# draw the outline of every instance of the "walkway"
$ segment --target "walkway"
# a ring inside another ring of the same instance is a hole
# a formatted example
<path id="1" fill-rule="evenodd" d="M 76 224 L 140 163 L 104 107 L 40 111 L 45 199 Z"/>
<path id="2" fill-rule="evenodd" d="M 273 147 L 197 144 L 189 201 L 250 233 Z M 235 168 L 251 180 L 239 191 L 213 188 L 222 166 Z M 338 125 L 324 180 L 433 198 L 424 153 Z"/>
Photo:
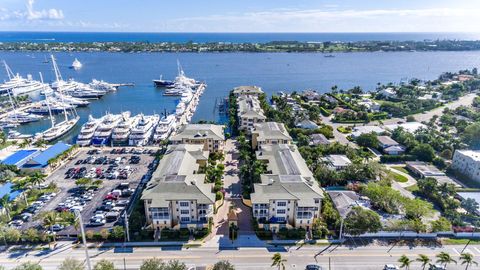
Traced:
<path id="1" fill-rule="evenodd" d="M 224 166 L 225 164 L 224 183 L 225 195 L 224 204 L 219 209 L 217 213 L 214 217 L 214 224 L 211 235 L 206 240 L 204 246 L 209 247 L 227 248 L 244 246 L 264 246 L 265 244 L 256 237 L 251 221 L 252 214 L 251 212 L 251 208 L 246 206 L 242 203 L 242 187 L 240 179 L 238 175 L 239 171 L 239 154 L 237 146 L 237 141 L 233 139 L 226 140 Z M 238 224 L 239 228 L 238 235 L 238 239 L 232 243 L 229 237 L 228 211 L 233 207 L 238 217 Z"/>

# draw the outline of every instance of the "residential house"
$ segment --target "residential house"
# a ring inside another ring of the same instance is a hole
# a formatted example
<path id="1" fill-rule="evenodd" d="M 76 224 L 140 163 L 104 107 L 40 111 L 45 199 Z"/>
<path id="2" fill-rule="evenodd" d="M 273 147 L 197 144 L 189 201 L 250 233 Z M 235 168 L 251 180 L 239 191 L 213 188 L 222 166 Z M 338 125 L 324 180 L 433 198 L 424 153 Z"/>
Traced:
<path id="1" fill-rule="evenodd" d="M 295 124 L 297 128 L 308 129 L 318 129 L 319 127 L 316 123 L 310 120 L 306 119 L 305 119 L 301 121 Z"/>
<path id="2" fill-rule="evenodd" d="M 170 138 L 170 142 L 175 145 L 182 144 L 198 144 L 203 145 L 205 151 L 218 152 L 222 152 L 224 148 L 225 143 L 224 126 L 220 125 L 206 124 L 188 124 L 182 126 L 177 132 L 177 133 Z"/>
<path id="3" fill-rule="evenodd" d="M 405 147 L 401 145 L 391 138 L 392 137 L 386 136 L 378 136 L 379 146 L 385 154 L 392 155 L 400 155 L 404 153 L 406 149 L 405 148 Z"/>
<path id="4" fill-rule="evenodd" d="M 263 92 L 260 87 L 256 86 L 240 86 L 236 87 L 232 90 L 234 95 L 237 97 L 248 95 L 253 95 L 257 96 L 263 94 Z"/>
<path id="5" fill-rule="evenodd" d="M 252 132 L 252 147 L 255 149 L 263 145 L 270 144 L 292 144 L 292 137 L 290 136 L 283 123 L 271 122 L 265 122 L 263 123 L 258 123 L 254 124 L 254 128 Z"/>
<path id="6" fill-rule="evenodd" d="M 396 98 L 397 96 L 397 94 L 394 88 L 389 87 L 384 89 L 383 89 L 377 92 L 377 94 L 385 98 Z"/>
<path id="7" fill-rule="evenodd" d="M 277 231 L 282 228 L 297 228 L 301 227 L 309 230 L 313 223 L 314 219 L 319 219 L 322 200 L 324 196 L 322 190 L 318 185 L 312 173 L 306 164 L 295 145 L 280 144 L 276 145 L 262 145 L 256 153 L 257 159 L 266 163 L 267 168 L 267 172 L 261 175 L 261 183 L 254 184 L 254 191 L 251 195 L 251 199 L 253 207 L 253 215 L 260 227 L 268 230 Z"/>
<path id="8" fill-rule="evenodd" d="M 353 163 L 351 161 L 346 155 L 329 155 L 320 159 L 325 163 L 327 167 L 333 170 L 340 170 L 344 169 Z"/>
<path id="9" fill-rule="evenodd" d="M 205 183 L 205 170 L 209 155 L 209 151 L 204 149 L 203 145 L 191 145 L 180 144 L 169 146 L 152 177 L 143 192 L 141 198 L 144 204 L 146 220 L 149 228 L 157 232 L 164 228 L 171 228 L 175 229 L 184 228 L 195 229 L 208 227 L 208 219 L 213 215 L 213 211 L 215 200 L 215 196 L 212 192 L 212 184 Z"/>
<path id="10" fill-rule="evenodd" d="M 319 133 L 317 134 L 313 134 L 309 136 L 310 142 L 309 140 L 309 145 L 315 146 L 320 145 L 326 145 L 330 144 L 330 142 L 323 134 Z"/>

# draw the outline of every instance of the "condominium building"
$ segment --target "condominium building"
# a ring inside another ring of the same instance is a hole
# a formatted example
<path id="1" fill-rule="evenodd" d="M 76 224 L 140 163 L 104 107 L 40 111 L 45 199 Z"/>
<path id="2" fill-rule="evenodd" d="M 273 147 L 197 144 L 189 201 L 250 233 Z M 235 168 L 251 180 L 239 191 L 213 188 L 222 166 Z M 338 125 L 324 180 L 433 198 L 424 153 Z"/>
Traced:
<path id="1" fill-rule="evenodd" d="M 466 150 L 456 150 L 453 156 L 452 165 L 451 167 L 457 172 L 467 177 L 471 180 L 478 182 L 480 182 L 480 151 Z"/>
<path id="2" fill-rule="evenodd" d="M 267 168 L 267 172 L 261 175 L 261 183 L 254 184 L 254 191 L 251 196 L 254 217 L 258 222 L 260 227 L 273 231 L 277 231 L 282 228 L 302 227 L 308 230 L 312 227 L 313 220 L 320 217 L 321 202 L 324 197 L 323 192 L 316 182 L 312 173 L 308 168 L 295 145 L 279 144 L 262 145 L 256 153 L 257 159 L 266 163 Z"/>
<path id="3" fill-rule="evenodd" d="M 144 203 L 146 220 L 149 227 L 157 231 L 163 228 L 171 228 L 175 229 L 184 228 L 194 229 L 208 227 L 208 218 L 213 215 L 215 196 L 212 192 L 212 184 L 206 184 L 204 171 L 208 160 L 209 152 L 204 150 L 203 145 L 170 145 L 143 192 L 141 199 Z"/>
<path id="4" fill-rule="evenodd" d="M 251 95 L 246 95 L 242 96 L 237 99 L 238 109 L 239 129 L 242 130 L 247 131 L 249 134 L 253 129 L 254 124 L 259 123 L 265 122 L 267 118 L 264 114 L 263 110 L 260 105 L 260 103 L 257 96 Z"/>
<path id="5" fill-rule="evenodd" d="M 265 122 L 263 123 L 258 123 L 254 124 L 252 132 L 252 147 L 255 149 L 263 145 L 272 144 L 292 144 L 292 137 L 290 136 L 283 123 L 271 122 Z"/>
<path id="6" fill-rule="evenodd" d="M 171 143 L 175 145 L 182 144 L 196 144 L 203 145 L 203 150 L 207 151 L 216 152 L 222 152 L 224 148 L 225 143 L 224 126 L 220 125 L 206 124 L 188 124 L 181 127 L 177 132 L 177 133 L 170 138 Z"/>
<path id="7" fill-rule="evenodd" d="M 263 94 L 263 92 L 260 87 L 256 86 L 240 86 L 236 87 L 232 90 L 233 94 L 237 97 L 248 95 L 253 95 L 257 96 Z"/>

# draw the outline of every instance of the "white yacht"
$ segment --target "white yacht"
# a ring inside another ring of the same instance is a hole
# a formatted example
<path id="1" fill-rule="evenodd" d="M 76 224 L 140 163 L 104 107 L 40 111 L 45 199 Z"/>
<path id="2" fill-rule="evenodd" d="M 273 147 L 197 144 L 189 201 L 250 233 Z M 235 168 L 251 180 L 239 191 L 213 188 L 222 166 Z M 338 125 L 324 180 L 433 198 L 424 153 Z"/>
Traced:
<path id="1" fill-rule="evenodd" d="M 13 123 L 22 124 L 34 122 L 38 121 L 43 118 L 43 117 L 39 115 L 31 114 L 24 112 L 10 112 L 12 113 L 8 113 L 6 117 L 1 120 L 3 121 Z"/>
<path id="2" fill-rule="evenodd" d="M 57 99 L 52 97 L 49 97 L 44 100 L 39 102 L 28 109 L 27 112 L 33 114 L 47 115 L 51 113 L 53 114 L 57 114 L 61 113 L 65 110 L 69 110 L 69 111 L 75 108 L 76 107 L 70 104 L 66 103 L 65 103 Z"/>
<path id="3" fill-rule="evenodd" d="M 179 102 L 176 107 L 175 116 L 176 114 L 177 118 L 181 117 L 185 111 L 186 109 L 186 104 L 183 102 Z"/>
<path id="4" fill-rule="evenodd" d="M 76 57 L 71 66 L 72 69 L 77 70 L 81 69 L 83 65 L 82 64 Z"/>
<path id="5" fill-rule="evenodd" d="M 92 145 L 100 146 L 103 145 L 108 145 L 110 142 L 112 133 L 114 128 L 119 124 L 122 119 L 122 116 L 118 114 L 118 115 L 111 114 L 109 113 L 102 118 L 102 121 L 94 133 L 93 137 L 91 141 Z"/>
<path id="6" fill-rule="evenodd" d="M 122 113 L 122 119 L 120 123 L 113 129 L 112 136 L 112 144 L 117 146 L 124 145 L 128 145 L 129 139 L 129 137 L 131 133 L 132 128 L 134 128 L 137 124 L 140 118 L 140 116 L 139 115 L 131 117 L 129 111 Z"/>
<path id="7" fill-rule="evenodd" d="M 157 142 L 167 139 L 168 137 L 176 127 L 176 118 L 174 114 L 170 114 L 165 117 L 162 117 L 162 118 L 159 122 L 154 134 L 154 141 Z"/>
<path id="8" fill-rule="evenodd" d="M 67 95 L 62 95 L 58 92 L 54 92 L 53 95 L 56 100 L 61 101 L 62 98 L 65 103 L 66 103 L 76 107 L 84 107 L 89 105 L 90 103 L 89 101 L 82 99 L 74 97 Z"/>
<path id="9" fill-rule="evenodd" d="M 22 140 L 29 139 L 33 138 L 33 135 L 29 134 L 23 134 L 15 130 L 9 130 L 7 137 L 7 139 L 12 140 Z"/>
<path id="10" fill-rule="evenodd" d="M 94 133 L 99 125 L 102 121 L 102 119 L 100 118 L 95 118 L 91 115 L 89 115 L 89 118 L 87 122 L 83 124 L 83 125 L 77 138 L 76 143 L 77 145 L 82 146 L 87 146 L 91 144 L 91 141 L 93 137 Z"/>
<path id="11" fill-rule="evenodd" d="M 49 101 L 48 95 L 45 102 L 49 110 L 49 113 L 52 125 L 50 128 L 39 134 L 36 135 L 37 139 L 42 139 L 48 142 L 53 141 L 61 137 L 70 131 L 78 122 L 80 118 L 77 114 L 74 107 L 71 108 L 71 114 L 75 117 L 69 119 L 66 107 L 63 107 L 63 111 L 65 119 L 63 122 L 56 123 L 51 111 Z"/>
<path id="12" fill-rule="evenodd" d="M 7 91 L 9 91 L 15 96 L 41 90 L 46 86 L 39 81 L 33 80 L 32 75 L 28 74 L 26 79 L 18 74 L 14 74 L 8 65 L 7 65 L 5 61 L 3 63 L 7 72 L 8 78 L 9 80 L 0 85 L 0 94 L 6 94 Z"/>
<path id="13" fill-rule="evenodd" d="M 117 90 L 118 89 L 118 85 L 113 84 L 100 80 L 93 79 L 88 85 L 93 89 L 95 90 L 99 90 L 108 92 L 112 92 Z"/>
<path id="14" fill-rule="evenodd" d="M 129 138 L 129 145 L 134 146 L 143 146 L 148 144 L 152 137 L 156 127 L 159 121 L 159 115 L 143 116 L 145 115 L 141 114 L 140 119 L 135 127 L 131 131 Z"/>

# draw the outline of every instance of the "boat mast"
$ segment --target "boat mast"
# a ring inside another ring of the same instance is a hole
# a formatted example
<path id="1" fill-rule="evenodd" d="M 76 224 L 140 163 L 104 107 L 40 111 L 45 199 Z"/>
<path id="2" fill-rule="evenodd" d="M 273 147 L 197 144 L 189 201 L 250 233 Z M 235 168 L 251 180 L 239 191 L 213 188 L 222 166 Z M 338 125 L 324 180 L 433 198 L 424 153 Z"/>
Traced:
<path id="1" fill-rule="evenodd" d="M 46 102 L 49 113 L 50 118 L 52 126 L 52 129 L 55 125 L 55 121 L 52 114 L 49 102 L 48 103 L 49 95 L 48 91 L 46 91 L 46 84 L 44 84 L 43 76 L 41 72 L 39 72 L 40 77 L 41 81 L 42 84 L 44 85 L 45 101 Z"/>
<path id="2" fill-rule="evenodd" d="M 9 80 L 13 79 L 15 76 L 15 75 L 8 65 L 7 64 L 5 60 L 3 60 L 3 63 L 7 73 Z"/>
<path id="3" fill-rule="evenodd" d="M 62 81 L 63 80 L 61 74 L 57 65 L 55 57 L 54 57 L 52 53 L 51 57 L 54 70 L 56 78 L 57 83 L 58 81 Z"/>
<path id="4" fill-rule="evenodd" d="M 9 97 L 10 102 L 13 109 L 13 111 L 15 118 L 16 124 L 20 123 L 18 121 L 18 117 L 16 111 L 16 107 L 14 103 L 10 92 L 11 90 L 12 89 L 7 89 L 7 93 Z"/>

